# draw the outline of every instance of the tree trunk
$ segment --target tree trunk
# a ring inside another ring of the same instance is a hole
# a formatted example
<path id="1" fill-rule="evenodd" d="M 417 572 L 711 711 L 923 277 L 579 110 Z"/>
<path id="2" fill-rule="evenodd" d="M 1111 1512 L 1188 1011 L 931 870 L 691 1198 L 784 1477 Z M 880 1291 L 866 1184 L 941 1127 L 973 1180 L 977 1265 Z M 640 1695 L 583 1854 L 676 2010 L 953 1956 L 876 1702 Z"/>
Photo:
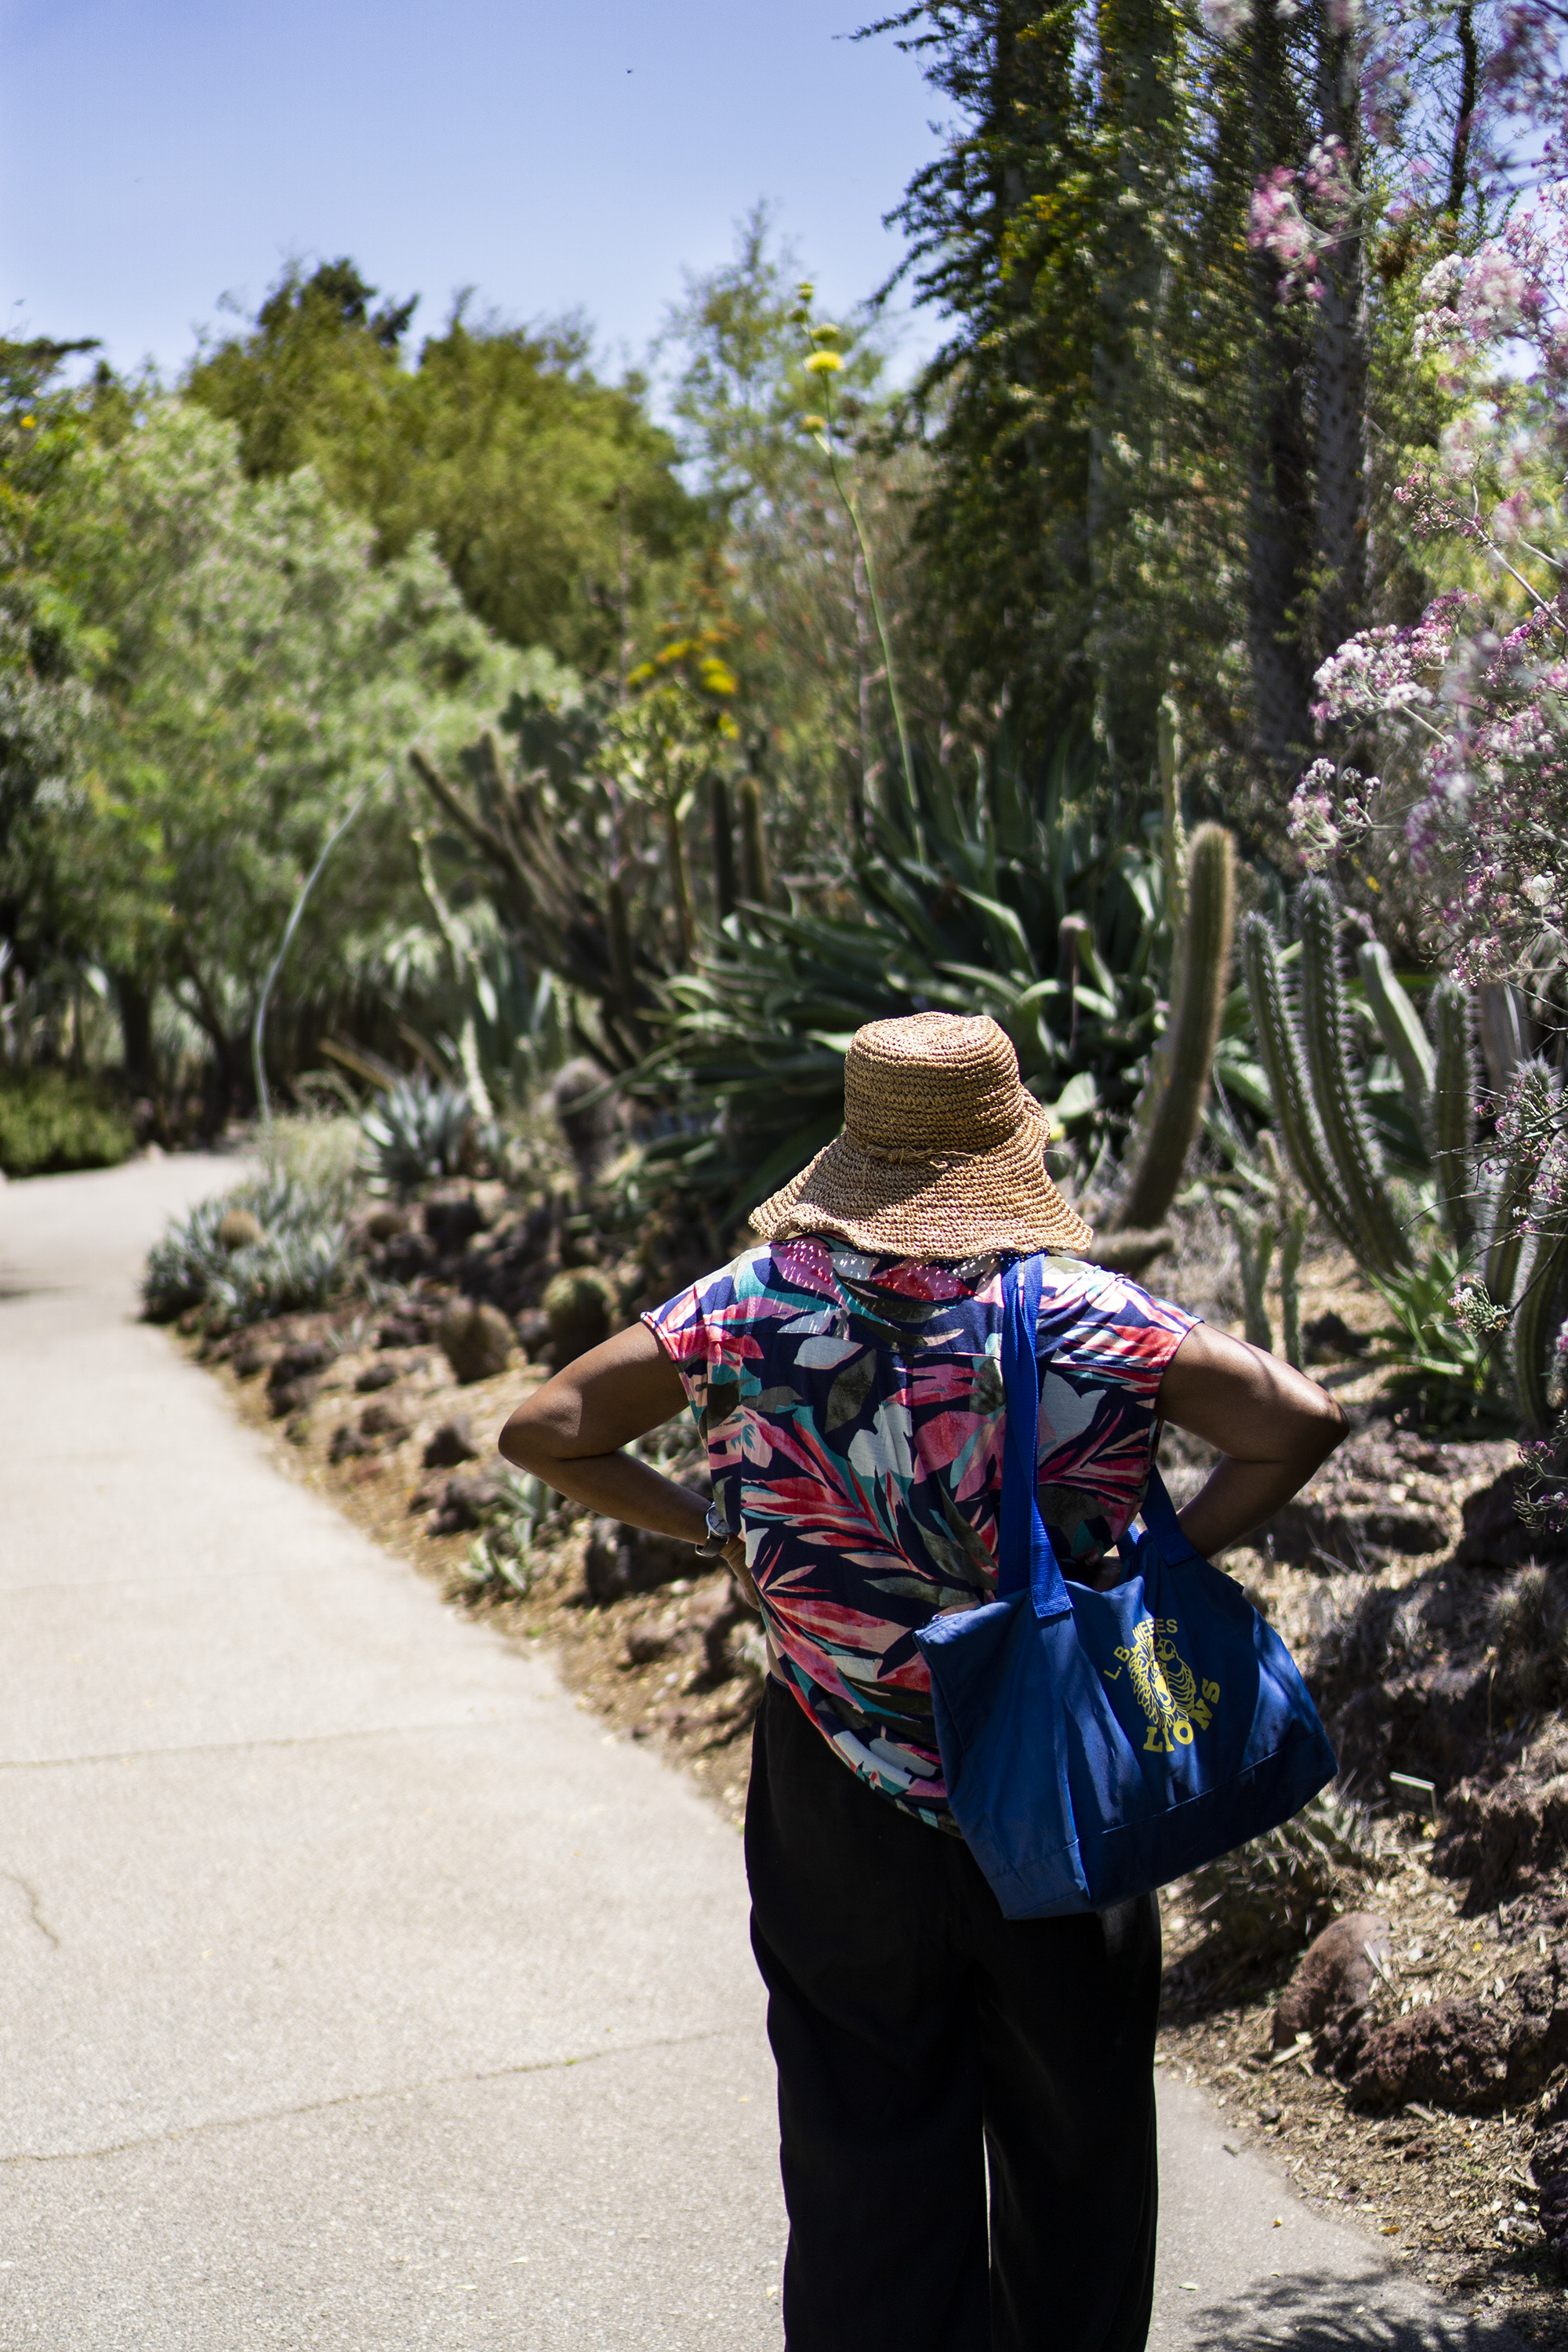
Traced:
<path id="1" fill-rule="evenodd" d="M 1353 37 L 1332 31 L 1319 18 L 1318 100 L 1322 138 L 1339 140 L 1344 149 L 1347 177 L 1358 201 L 1337 240 L 1323 255 L 1321 266 L 1321 298 L 1316 318 L 1317 496 L 1319 570 L 1318 655 L 1323 659 L 1365 623 L 1367 573 L 1366 430 L 1367 354 L 1363 220 L 1360 209 L 1363 173 L 1360 95 Z"/>
<path id="2" fill-rule="evenodd" d="M 1254 350 L 1252 431 L 1248 459 L 1247 577 L 1247 638 L 1254 707 L 1254 740 L 1261 785 L 1275 795 L 1289 786 L 1310 747 L 1310 663 L 1304 638 L 1303 598 L 1310 593 L 1312 548 L 1309 441 L 1304 409 L 1300 332 L 1280 298 L 1277 263 L 1261 251 L 1251 259 L 1257 337 Z M 1284 31 L 1273 11 L 1258 11 L 1250 31 L 1248 68 L 1253 178 L 1295 158 L 1298 135 L 1289 89 Z"/>
<path id="3" fill-rule="evenodd" d="M 138 1089 L 150 1089 L 156 1085 L 157 1075 L 153 1034 L 153 992 L 132 974 L 115 973 L 114 983 L 122 1035 L 123 1062 L 128 1081 Z"/>
<path id="4" fill-rule="evenodd" d="M 1164 381 L 1164 254 L 1161 222 L 1168 215 L 1174 177 L 1180 58 L 1178 20 L 1166 0 L 1101 0 L 1098 11 L 1100 119 L 1114 139 L 1114 159 L 1100 207 L 1104 229 L 1091 370 L 1091 418 L 1088 504 L 1092 604 L 1090 646 L 1099 725 L 1113 773 L 1123 767 L 1136 790 L 1153 769 L 1157 707 L 1164 686 L 1158 616 L 1135 573 L 1141 553 L 1141 525 L 1155 507 L 1156 443 L 1171 394 Z"/>

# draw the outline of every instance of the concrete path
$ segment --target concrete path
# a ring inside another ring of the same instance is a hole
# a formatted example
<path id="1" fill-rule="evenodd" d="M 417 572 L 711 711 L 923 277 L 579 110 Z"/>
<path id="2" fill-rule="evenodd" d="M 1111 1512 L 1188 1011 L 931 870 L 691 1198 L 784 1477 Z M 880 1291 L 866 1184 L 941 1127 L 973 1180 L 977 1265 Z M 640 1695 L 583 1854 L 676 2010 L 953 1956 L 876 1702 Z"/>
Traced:
<path id="1" fill-rule="evenodd" d="M 231 1421 L 216 1386 L 133 1317 L 135 1269 L 165 1215 L 234 1179 L 232 1162 L 178 1160 L 0 1190 L 0 2352 L 405 2352 L 497 2347 L 510 2352 L 764 2352 L 776 2346 L 782 2240 L 771 2082 L 736 1836 L 686 1782 L 580 1712 L 543 1664 L 515 1655 L 270 1465 L 263 1442 Z M 1261 2160 L 1226 2155 L 1213 2110 L 1179 2086 L 1168 2095 L 1159 2347 L 1379 2344 L 1502 2352 L 1502 2337 L 1440 2321 L 1411 2290 L 1383 2276 L 1370 2243 L 1294 2204 Z"/>

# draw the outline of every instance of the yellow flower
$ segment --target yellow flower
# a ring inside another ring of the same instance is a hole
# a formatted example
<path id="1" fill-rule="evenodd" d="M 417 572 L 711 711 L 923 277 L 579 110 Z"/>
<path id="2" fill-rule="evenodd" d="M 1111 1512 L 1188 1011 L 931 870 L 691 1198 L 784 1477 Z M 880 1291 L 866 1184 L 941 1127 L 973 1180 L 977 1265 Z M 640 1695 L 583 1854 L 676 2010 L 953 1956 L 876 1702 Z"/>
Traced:
<path id="1" fill-rule="evenodd" d="M 832 322 L 826 321 L 817 325 L 811 330 L 813 341 L 819 343 L 827 343 L 837 341 L 840 331 L 837 325 Z"/>
<path id="2" fill-rule="evenodd" d="M 30 415 L 23 417 L 20 421 L 23 429 L 33 429 L 36 425 L 36 418 Z"/>
<path id="3" fill-rule="evenodd" d="M 800 420 L 802 427 L 809 432 L 820 432 L 826 429 L 826 418 L 815 414 L 805 414 Z"/>
<path id="4" fill-rule="evenodd" d="M 837 353 L 820 350 L 805 362 L 805 371 L 809 373 L 825 374 L 841 372 L 845 363 Z"/>

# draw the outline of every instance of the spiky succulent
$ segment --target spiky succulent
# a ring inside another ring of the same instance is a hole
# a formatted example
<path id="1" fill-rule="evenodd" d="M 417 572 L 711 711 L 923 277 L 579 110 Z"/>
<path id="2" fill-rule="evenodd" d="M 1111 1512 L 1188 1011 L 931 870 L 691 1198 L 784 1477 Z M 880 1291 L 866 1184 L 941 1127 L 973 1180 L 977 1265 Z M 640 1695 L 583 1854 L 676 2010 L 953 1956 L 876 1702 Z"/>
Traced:
<path id="1" fill-rule="evenodd" d="M 464 1090 L 417 1074 L 389 1087 L 361 1119 L 372 1189 L 407 1193 L 424 1183 L 461 1173 L 473 1145 L 476 1116 Z"/>
<path id="2" fill-rule="evenodd" d="M 1318 1794 L 1290 1821 L 1204 1866 L 1186 1881 L 1187 1908 L 1215 1945 L 1240 1957 L 1261 1959 L 1281 1957 L 1305 1944 L 1353 1892 L 1358 1882 L 1376 1864 L 1379 1848 L 1375 1826 L 1364 1806 L 1331 1788 Z"/>

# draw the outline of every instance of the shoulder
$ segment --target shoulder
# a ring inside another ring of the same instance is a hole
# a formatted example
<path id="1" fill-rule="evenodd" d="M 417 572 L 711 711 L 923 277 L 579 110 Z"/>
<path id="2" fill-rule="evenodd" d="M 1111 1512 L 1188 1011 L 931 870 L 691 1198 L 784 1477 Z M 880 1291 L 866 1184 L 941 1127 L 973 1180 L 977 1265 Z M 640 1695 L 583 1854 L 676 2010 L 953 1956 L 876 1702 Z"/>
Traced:
<path id="1" fill-rule="evenodd" d="M 1131 1371 L 1160 1372 L 1198 1319 L 1170 1300 L 1162 1299 L 1126 1276 L 1080 1261 L 1055 1258 L 1047 1261 L 1038 1324 L 1039 1345 L 1056 1355 L 1079 1353 L 1105 1369 L 1120 1363 Z"/>
<path id="2" fill-rule="evenodd" d="M 759 1244 L 700 1277 L 658 1307 L 646 1312 L 641 1319 L 662 1337 L 702 1328 L 738 1326 L 795 1313 L 838 1295 L 829 1252 L 825 1244 L 808 1240 Z"/>

